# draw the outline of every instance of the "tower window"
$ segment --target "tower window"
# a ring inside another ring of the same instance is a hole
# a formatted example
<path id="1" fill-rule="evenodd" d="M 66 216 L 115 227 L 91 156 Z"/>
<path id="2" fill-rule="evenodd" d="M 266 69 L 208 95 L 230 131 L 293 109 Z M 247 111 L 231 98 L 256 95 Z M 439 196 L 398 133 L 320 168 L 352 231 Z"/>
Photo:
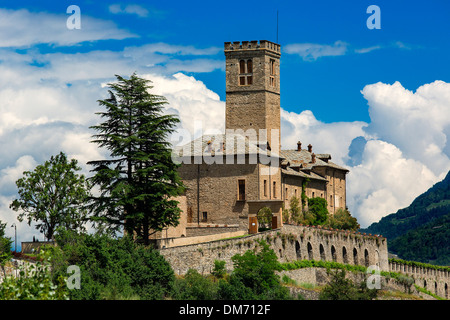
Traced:
<path id="1" fill-rule="evenodd" d="M 245 60 L 240 60 L 240 65 L 239 63 L 240 68 L 240 72 L 238 73 L 242 74 L 246 73 L 245 70 L 246 65 L 245 64 Z"/>
<path id="2" fill-rule="evenodd" d="M 247 73 L 251 73 L 253 72 L 252 69 L 252 60 L 248 60 L 247 63 Z"/>
<path id="3" fill-rule="evenodd" d="M 275 74 L 276 76 L 275 69 L 275 61 L 274 59 L 270 59 L 270 86 L 275 87 L 276 83 L 275 82 Z"/>
<path id="4" fill-rule="evenodd" d="M 202 212 L 202 222 L 207 222 L 207 212 Z"/>
<path id="5" fill-rule="evenodd" d="M 239 85 L 242 86 L 248 85 L 252 85 L 253 81 L 252 72 L 253 74 L 253 66 L 252 61 L 253 60 L 250 59 L 246 60 L 240 60 L 239 63 Z"/>

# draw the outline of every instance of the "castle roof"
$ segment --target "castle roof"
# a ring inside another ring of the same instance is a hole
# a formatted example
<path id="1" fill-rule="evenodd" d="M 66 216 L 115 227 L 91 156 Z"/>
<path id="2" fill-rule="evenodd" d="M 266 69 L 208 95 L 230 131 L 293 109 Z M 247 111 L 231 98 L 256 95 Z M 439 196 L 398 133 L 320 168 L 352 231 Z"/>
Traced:
<path id="1" fill-rule="evenodd" d="M 331 155 L 327 154 L 315 154 L 307 150 L 301 149 L 303 150 L 281 150 L 280 155 L 283 159 L 289 163 L 289 167 L 302 169 L 310 170 L 314 167 L 328 167 L 348 172 L 349 170 L 330 161 Z M 313 163 L 313 154 L 315 158 Z"/>
<path id="2" fill-rule="evenodd" d="M 234 133 L 232 134 L 218 134 L 204 135 L 182 146 L 176 146 L 173 150 L 176 156 L 183 157 L 213 156 L 224 155 L 251 154 L 260 154 L 272 157 L 279 158 L 279 155 L 267 149 L 267 144 L 258 144 L 251 140 L 246 136 Z"/>
<path id="3" fill-rule="evenodd" d="M 325 181 L 327 181 L 327 179 L 313 172 L 306 173 L 306 172 L 301 171 L 297 171 L 291 168 L 287 167 L 286 169 L 282 169 L 282 174 L 294 176 L 298 176 L 307 179 L 305 178 L 311 179 Z"/>

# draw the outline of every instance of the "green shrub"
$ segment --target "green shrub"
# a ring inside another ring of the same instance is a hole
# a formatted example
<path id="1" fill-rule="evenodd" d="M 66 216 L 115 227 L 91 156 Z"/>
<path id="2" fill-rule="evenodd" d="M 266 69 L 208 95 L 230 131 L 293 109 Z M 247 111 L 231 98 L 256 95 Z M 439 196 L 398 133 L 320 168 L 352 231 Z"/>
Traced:
<path id="1" fill-rule="evenodd" d="M 156 250 L 136 244 L 128 236 L 117 240 L 105 235 L 81 235 L 69 232 L 56 239 L 61 251 L 52 263 L 54 276 L 65 275 L 68 265 L 77 265 L 81 272 L 81 289 L 70 289 L 70 298 L 80 300 L 121 299 L 162 299 L 170 293 L 175 277 L 172 268 Z"/>

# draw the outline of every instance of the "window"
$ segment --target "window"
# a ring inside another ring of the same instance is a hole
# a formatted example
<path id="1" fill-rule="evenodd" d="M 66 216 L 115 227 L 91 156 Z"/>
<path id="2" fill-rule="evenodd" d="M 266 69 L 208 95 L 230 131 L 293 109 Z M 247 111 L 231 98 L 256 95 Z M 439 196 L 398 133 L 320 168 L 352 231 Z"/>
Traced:
<path id="1" fill-rule="evenodd" d="M 245 199 L 245 180 L 241 179 L 239 180 L 238 181 L 238 200 L 240 201 L 244 201 Z"/>
<path id="2" fill-rule="evenodd" d="M 285 200 L 288 200 L 288 188 L 285 188 Z"/>
<path id="3" fill-rule="evenodd" d="M 274 59 L 270 59 L 270 86 L 275 87 L 275 74 L 276 76 L 275 69 L 275 61 Z"/>
<path id="4" fill-rule="evenodd" d="M 207 212 L 202 212 L 202 222 L 207 222 Z"/>
<path id="5" fill-rule="evenodd" d="M 270 59 L 270 75 L 275 75 L 275 61 L 274 59 Z"/>
<path id="6" fill-rule="evenodd" d="M 252 60 L 247 60 L 247 73 L 251 73 L 253 72 L 252 69 Z"/>
<path id="7" fill-rule="evenodd" d="M 296 199 L 297 197 L 297 188 L 295 188 L 294 192 Z"/>
<path id="8" fill-rule="evenodd" d="M 265 197 L 267 197 L 267 180 L 264 180 L 263 185 L 264 198 Z"/>
<path id="9" fill-rule="evenodd" d="M 252 77 L 253 70 L 253 66 L 252 61 L 253 60 L 250 59 L 246 60 L 240 60 L 239 63 L 239 85 L 242 86 L 248 85 L 252 85 L 253 81 L 253 75 Z"/>
<path id="10" fill-rule="evenodd" d="M 334 196 L 330 195 L 330 206 L 333 206 L 333 197 Z"/>
<path id="11" fill-rule="evenodd" d="M 277 197 L 276 192 L 276 181 L 274 181 L 273 184 L 273 197 L 276 198 Z"/>
<path id="12" fill-rule="evenodd" d="M 240 60 L 240 65 L 239 63 L 240 68 L 240 72 L 238 73 L 242 74 L 246 73 L 245 70 L 245 60 Z"/>

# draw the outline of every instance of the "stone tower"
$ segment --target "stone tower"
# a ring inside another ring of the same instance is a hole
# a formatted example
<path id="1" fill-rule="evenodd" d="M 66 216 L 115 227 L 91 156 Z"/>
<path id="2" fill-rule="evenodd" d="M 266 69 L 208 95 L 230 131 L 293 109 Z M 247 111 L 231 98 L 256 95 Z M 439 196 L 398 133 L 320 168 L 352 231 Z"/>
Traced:
<path id="1" fill-rule="evenodd" d="M 225 42 L 224 47 L 226 62 L 226 129 L 241 129 L 245 131 L 249 129 L 254 129 L 261 143 L 267 139 L 271 150 L 278 153 L 280 146 L 280 45 L 269 41 L 262 40 L 258 41 Z M 260 129 L 267 129 L 267 137 L 260 135 Z M 271 141 L 277 137 L 277 141 Z"/>

